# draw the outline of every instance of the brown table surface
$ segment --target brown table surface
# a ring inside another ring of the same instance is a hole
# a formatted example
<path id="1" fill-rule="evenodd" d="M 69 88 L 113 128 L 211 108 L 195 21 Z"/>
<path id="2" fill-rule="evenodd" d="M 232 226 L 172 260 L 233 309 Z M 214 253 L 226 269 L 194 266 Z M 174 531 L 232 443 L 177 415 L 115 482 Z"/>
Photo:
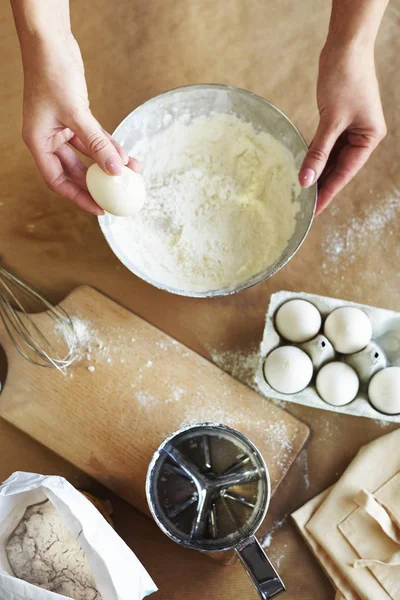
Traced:
<path id="1" fill-rule="evenodd" d="M 95 220 L 46 190 L 20 137 L 22 80 L 19 52 L 8 3 L 0 3 L 2 140 L 0 208 L 0 254 L 9 267 L 44 290 L 54 302 L 81 283 L 91 284 L 205 356 L 213 350 L 234 359 L 239 350 L 254 350 L 261 338 L 265 311 L 272 291 L 286 289 L 330 295 L 393 309 L 399 308 L 400 210 L 400 78 L 397 71 L 400 52 L 400 0 L 392 0 L 383 23 L 377 46 L 377 62 L 389 134 L 357 179 L 348 186 L 334 205 L 316 220 L 304 246 L 291 263 L 272 279 L 238 295 L 222 299 L 199 300 L 174 297 L 150 287 L 123 268 L 106 245 Z M 265 96 L 291 117 L 307 138 L 311 140 L 317 121 L 315 90 L 318 55 L 326 34 L 330 3 L 313 0 L 227 0 L 218 3 L 213 0 L 126 0 L 83 3 L 73 0 L 71 7 L 75 33 L 83 52 L 93 113 L 109 131 L 139 103 L 164 90 L 184 84 L 210 82 L 234 84 Z M 112 497 L 118 531 L 134 549 L 160 587 L 159 597 L 165 600 L 200 598 L 256 598 L 241 566 L 223 567 L 173 544 L 151 523 L 122 501 Z M 279 489 L 268 514 L 271 526 L 336 480 L 361 445 L 395 428 L 377 422 L 287 404 L 287 409 L 307 423 L 312 429 L 311 441 Z M 290 522 L 274 530 L 270 553 L 288 587 L 287 599 L 333 599 L 333 589 Z M 0 421 L 0 481 L 17 469 L 66 475 L 74 483 L 96 490 L 96 485 L 69 464 L 6 424 Z"/>

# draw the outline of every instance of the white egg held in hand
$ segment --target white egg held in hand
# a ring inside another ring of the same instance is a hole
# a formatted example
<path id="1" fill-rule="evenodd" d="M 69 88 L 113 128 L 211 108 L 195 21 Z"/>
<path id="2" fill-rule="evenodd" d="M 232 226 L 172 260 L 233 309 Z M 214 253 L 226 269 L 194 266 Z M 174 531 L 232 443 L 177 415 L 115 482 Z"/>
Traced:
<path id="1" fill-rule="evenodd" d="M 400 367 L 395 366 L 384 369 L 375 374 L 369 385 L 368 394 L 371 405 L 381 412 L 391 415 L 400 414 Z"/>
<path id="2" fill-rule="evenodd" d="M 325 335 L 330 341 L 337 352 L 344 354 L 349 354 L 357 352 L 365 348 L 371 340 L 372 334 L 372 327 L 369 317 L 360 309 L 353 307 L 343 307 L 335 310 L 327 317 L 324 328 Z"/>
<path id="3" fill-rule="evenodd" d="M 318 393 L 324 401 L 333 406 L 343 406 L 354 400 L 357 395 L 359 387 L 359 379 L 354 369 L 345 363 L 339 362 L 331 362 L 322 367 L 317 376 L 316 381 L 316 386 Z"/>
<path id="4" fill-rule="evenodd" d="M 300 343 L 310 340 L 317 335 L 321 327 L 321 315 L 317 308 L 310 302 L 300 299 L 295 299 L 287 302 L 280 307 L 276 316 L 276 327 L 280 335 L 291 342 Z"/>
<path id="5" fill-rule="evenodd" d="M 313 368 L 312 361 L 306 353 L 298 348 L 291 346 L 284 346 L 274 349 L 266 358 L 264 364 L 264 373 L 267 383 L 275 390 L 284 394 L 292 394 L 300 392 L 307 387 L 313 376 Z"/>
<path id="6" fill-rule="evenodd" d="M 144 206 L 146 193 L 143 177 L 124 165 L 122 175 L 118 176 L 111 176 L 106 173 L 95 163 L 91 165 L 88 169 L 86 177 L 86 181 L 89 192 L 98 205 L 104 210 L 109 213 L 116 216 L 132 216 L 139 212 Z"/>

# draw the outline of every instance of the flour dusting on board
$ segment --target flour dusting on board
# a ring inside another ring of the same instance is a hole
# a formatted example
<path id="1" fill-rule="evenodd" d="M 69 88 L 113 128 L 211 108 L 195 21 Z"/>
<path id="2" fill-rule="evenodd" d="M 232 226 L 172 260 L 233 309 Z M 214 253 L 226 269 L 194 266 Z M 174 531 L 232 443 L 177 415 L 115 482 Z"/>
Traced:
<path id="1" fill-rule="evenodd" d="M 221 403 L 218 398 L 213 399 L 212 404 L 202 402 L 205 396 L 201 389 L 197 393 L 199 400 L 198 404 L 194 405 L 189 405 L 181 421 L 181 426 L 188 425 L 195 423 L 213 421 L 222 423 L 232 427 L 243 428 L 243 431 L 250 432 L 252 431 L 257 432 L 263 437 L 263 442 L 271 448 L 274 463 L 282 470 L 285 470 L 289 465 L 293 448 L 292 440 L 284 420 L 273 421 L 263 428 L 266 419 L 259 419 L 249 418 L 244 415 L 235 415 L 227 411 L 227 401 Z M 266 410 L 265 401 L 260 396 L 260 415 Z"/>
<path id="2" fill-rule="evenodd" d="M 139 391 L 135 394 L 136 398 L 141 406 L 148 408 L 155 406 L 158 402 L 157 398 L 153 395 L 149 393 L 143 391 Z"/>
<path id="3" fill-rule="evenodd" d="M 259 360 L 259 351 L 258 346 L 254 345 L 245 350 L 241 349 L 222 350 L 218 350 L 209 347 L 208 350 L 214 363 L 219 367 L 241 382 L 257 391 L 257 387 L 255 381 Z M 292 444 L 284 420 L 271 422 L 264 431 L 265 437 L 273 447 L 276 462 L 280 467 L 285 468 L 292 450 Z M 249 430 L 258 428 L 255 423 L 245 423 Z M 225 423 L 229 425 L 230 415 L 224 415 Z"/>
<path id="4" fill-rule="evenodd" d="M 92 346 L 93 336 L 93 332 L 90 331 L 90 327 L 88 322 L 77 317 L 72 317 L 73 330 L 78 342 L 78 345 L 81 347 Z"/>
<path id="5" fill-rule="evenodd" d="M 76 355 L 76 359 L 82 358 L 84 354 L 87 360 L 91 361 L 91 354 L 92 350 L 101 351 L 106 351 L 97 330 L 93 329 L 91 325 L 88 321 L 77 316 L 72 316 L 71 319 L 72 325 L 72 329 L 61 320 L 55 323 L 55 333 L 60 337 L 64 338 L 69 346 L 74 348 Z"/>
<path id="6" fill-rule="evenodd" d="M 271 421 L 265 427 L 265 414 L 260 418 L 266 409 L 266 400 L 259 396 L 260 419 L 243 415 L 232 414 L 229 409 L 232 392 L 228 387 L 219 398 L 215 398 L 209 388 L 201 386 L 194 390 L 185 386 L 183 382 L 174 380 L 163 373 L 164 394 L 162 399 L 151 393 L 147 381 L 154 376 L 153 372 L 158 368 L 158 358 L 166 352 L 177 353 L 182 361 L 191 355 L 186 348 L 174 340 L 166 338 L 154 342 L 154 360 L 149 360 L 146 354 L 141 365 L 136 362 L 136 368 L 130 373 L 126 383 L 132 396 L 143 411 L 162 411 L 166 404 L 176 405 L 175 411 L 179 408 L 181 415 L 179 426 L 209 421 L 220 422 L 229 426 L 241 428 L 251 436 L 252 431 L 262 436 L 264 443 L 270 448 L 274 463 L 283 471 L 289 466 L 293 451 L 293 442 L 297 432 L 288 431 L 285 419 Z M 78 343 L 79 357 L 79 366 L 85 368 L 95 377 L 103 368 L 110 369 L 128 361 L 126 354 L 126 345 L 135 346 L 134 340 L 138 339 L 135 331 L 130 331 L 128 342 L 126 330 L 115 328 L 111 342 L 109 332 L 101 331 L 80 315 L 76 315 L 72 318 Z M 215 364 L 249 387 L 254 387 L 254 378 L 258 361 L 258 349 L 254 346 L 245 350 L 236 349 L 230 350 L 209 350 Z M 240 400 L 240 392 L 235 392 L 235 400 Z M 71 370 L 70 374 L 71 380 L 74 374 Z M 185 398 L 193 401 L 186 403 Z M 172 432 L 166 431 L 165 436 Z"/>

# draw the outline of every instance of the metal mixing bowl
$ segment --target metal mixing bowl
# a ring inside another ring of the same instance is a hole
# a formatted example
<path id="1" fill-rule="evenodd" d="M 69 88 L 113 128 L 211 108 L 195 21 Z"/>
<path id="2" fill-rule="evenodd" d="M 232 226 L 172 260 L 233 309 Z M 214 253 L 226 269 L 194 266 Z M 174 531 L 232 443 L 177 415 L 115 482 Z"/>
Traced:
<path id="1" fill-rule="evenodd" d="M 114 132 L 114 138 L 125 147 L 130 148 L 145 135 L 150 137 L 169 127 L 174 119 L 184 114 L 189 114 L 193 118 L 200 116 L 207 116 L 213 113 L 233 113 L 245 121 L 252 122 L 256 129 L 268 132 L 289 149 L 295 157 L 296 167 L 300 168 L 303 159 L 307 150 L 306 142 L 294 124 L 277 108 L 265 99 L 247 91 L 224 85 L 201 84 L 183 87 L 168 91 L 153 98 L 137 108 L 126 117 Z M 267 265 L 265 269 L 232 286 L 200 292 L 170 288 L 159 281 L 152 280 L 147 274 L 142 272 L 127 256 L 117 237 L 113 233 L 110 225 L 115 217 L 107 214 L 99 218 L 100 226 L 107 241 L 113 251 L 123 264 L 132 272 L 155 287 L 183 296 L 200 297 L 214 297 L 228 295 L 248 288 L 272 276 L 292 258 L 304 240 L 310 228 L 316 208 L 317 190 L 316 185 L 307 189 L 303 189 L 299 197 L 300 209 L 296 217 L 297 221 L 295 231 L 281 255 L 274 263 Z"/>

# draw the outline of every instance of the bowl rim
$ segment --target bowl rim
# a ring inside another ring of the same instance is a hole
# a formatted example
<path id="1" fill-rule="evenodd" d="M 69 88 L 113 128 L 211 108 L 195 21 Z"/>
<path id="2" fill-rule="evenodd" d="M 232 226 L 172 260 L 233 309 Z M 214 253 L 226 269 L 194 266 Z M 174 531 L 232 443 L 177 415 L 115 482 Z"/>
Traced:
<path id="1" fill-rule="evenodd" d="M 99 215 L 98 220 L 99 226 L 107 243 L 120 262 L 132 273 L 147 283 L 158 289 L 180 296 L 196 298 L 215 298 L 233 295 L 257 285 L 273 276 L 286 265 L 296 254 L 302 245 L 309 232 L 315 217 L 318 195 L 318 187 L 316 182 L 312 187 L 314 187 L 314 200 L 312 214 L 308 225 L 292 253 L 278 266 L 272 269 L 267 273 L 257 273 L 236 286 L 203 292 L 184 290 L 169 287 L 153 280 L 138 269 L 133 269 L 127 262 L 120 251 L 108 237 L 108 229 L 103 223 L 104 215 Z M 133 115 L 144 107 L 152 104 L 169 95 L 182 90 L 211 89 L 230 90 L 241 93 L 266 104 L 277 112 L 289 123 L 303 143 L 306 151 L 308 149 L 308 145 L 304 137 L 297 127 L 287 115 L 270 101 L 263 97 L 246 89 L 227 84 L 207 83 L 197 83 L 174 87 L 164 91 L 144 101 L 133 109 L 119 124 L 112 133 L 113 137 Z"/>

